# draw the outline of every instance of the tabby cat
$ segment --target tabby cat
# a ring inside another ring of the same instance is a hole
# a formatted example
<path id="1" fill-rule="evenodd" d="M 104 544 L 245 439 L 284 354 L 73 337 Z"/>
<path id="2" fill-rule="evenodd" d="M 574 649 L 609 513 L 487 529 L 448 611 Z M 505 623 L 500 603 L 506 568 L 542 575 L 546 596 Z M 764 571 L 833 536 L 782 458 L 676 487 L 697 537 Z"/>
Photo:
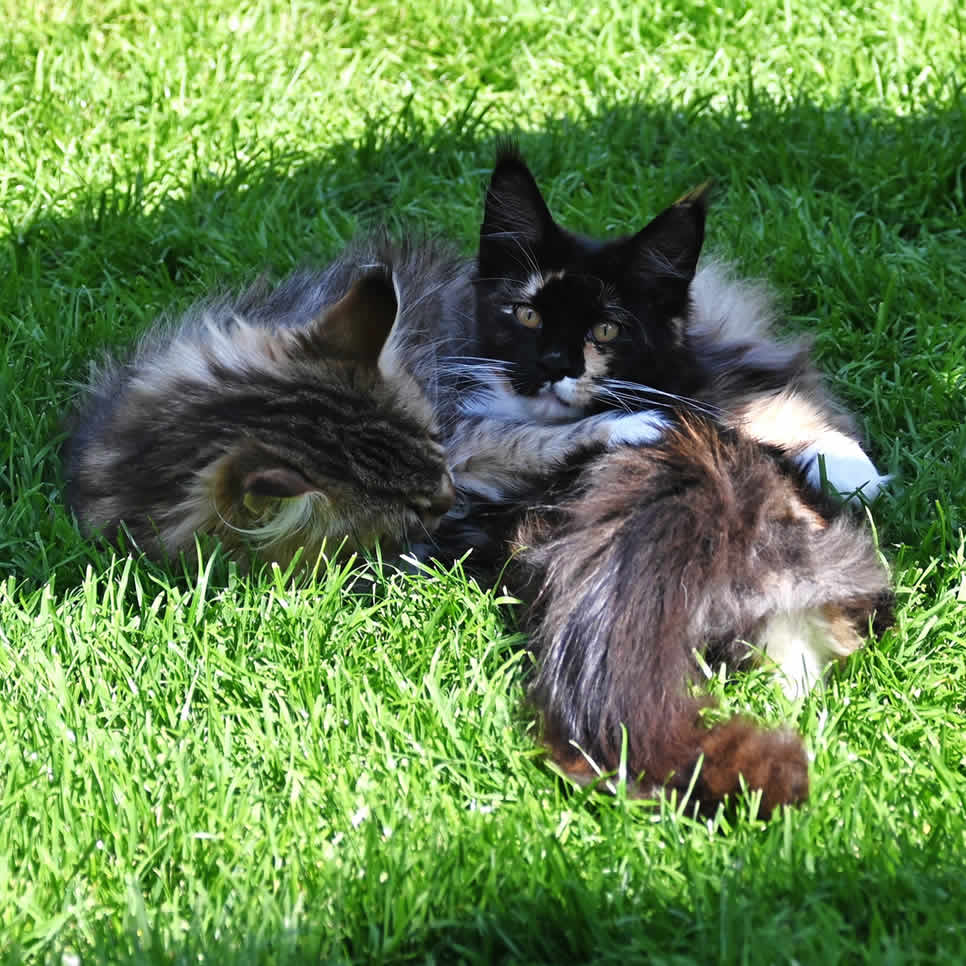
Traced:
<path id="1" fill-rule="evenodd" d="M 194 307 L 177 324 L 156 326 L 127 362 L 109 361 L 96 372 L 76 412 L 65 450 L 68 501 L 85 531 L 115 537 L 122 525 L 135 545 L 149 555 L 163 558 L 192 548 L 196 532 L 217 536 L 230 554 L 245 562 L 253 556 L 287 565 L 301 547 L 310 566 L 324 548 L 370 549 L 377 540 L 401 545 L 414 531 L 425 534 L 453 504 L 453 488 L 432 407 L 417 383 L 399 362 L 390 340 L 399 309 L 391 266 L 384 264 L 358 277 L 339 301 L 306 309 L 291 288 L 269 292 L 264 286 Z"/>
<path id="2" fill-rule="evenodd" d="M 781 343 L 769 335 L 770 309 L 759 289 L 730 280 L 719 266 L 697 267 L 704 236 L 705 194 L 691 193 L 632 237 L 602 243 L 577 236 L 556 225 L 523 159 L 510 150 L 499 159 L 488 190 L 475 281 L 481 381 L 486 385 L 461 401 L 466 413 L 569 428 L 613 407 L 645 410 L 652 418 L 646 446 L 621 446 L 597 458 L 579 454 L 560 470 L 512 480 L 519 500 L 479 488 L 471 509 L 447 516 L 437 540 L 440 556 L 476 544 L 466 566 L 502 565 L 508 548 L 517 550 L 502 578 L 528 605 L 523 619 L 539 663 L 532 693 L 554 760 L 578 781 L 624 766 L 640 792 L 667 785 L 685 790 L 694 778 L 696 798 L 707 809 L 738 791 L 742 780 L 762 793 L 762 813 L 807 796 L 808 776 L 804 747 L 792 732 L 764 730 L 739 717 L 708 728 L 699 715 L 703 702 L 687 693 L 696 653 L 737 666 L 766 655 L 777 664 L 791 695 L 803 694 L 818 678 L 829 661 L 855 651 L 872 621 L 887 623 L 891 599 L 888 576 L 867 533 L 819 488 L 818 455 L 834 488 L 874 495 L 884 482 L 862 449 L 850 419 L 825 393 L 803 343 Z"/>

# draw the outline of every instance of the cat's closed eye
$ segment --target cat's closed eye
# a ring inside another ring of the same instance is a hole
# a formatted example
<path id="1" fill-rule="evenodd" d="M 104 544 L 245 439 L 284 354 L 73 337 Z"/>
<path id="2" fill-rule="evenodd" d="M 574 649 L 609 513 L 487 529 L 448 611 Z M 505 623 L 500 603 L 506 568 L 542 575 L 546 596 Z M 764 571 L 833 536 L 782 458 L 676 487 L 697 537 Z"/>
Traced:
<path id="1" fill-rule="evenodd" d="M 516 305 L 514 308 L 514 315 L 519 323 L 528 328 L 535 329 L 540 328 L 542 321 L 540 314 L 530 306 L 526 305 Z"/>
<path id="2" fill-rule="evenodd" d="M 588 334 L 593 341 L 599 343 L 607 343 L 613 341 L 618 335 L 620 331 L 620 327 L 617 323 L 611 322 L 601 322 L 594 326 Z"/>

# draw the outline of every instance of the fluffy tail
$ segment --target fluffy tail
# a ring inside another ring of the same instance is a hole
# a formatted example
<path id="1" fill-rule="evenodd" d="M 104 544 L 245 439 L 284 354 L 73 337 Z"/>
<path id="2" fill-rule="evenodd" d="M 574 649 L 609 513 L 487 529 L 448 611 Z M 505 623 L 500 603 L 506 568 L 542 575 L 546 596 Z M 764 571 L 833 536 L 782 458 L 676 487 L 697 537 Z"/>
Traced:
<path id="1" fill-rule="evenodd" d="M 649 794 L 662 788 L 685 794 L 690 790 L 697 805 L 706 814 L 712 813 L 721 801 L 734 798 L 744 786 L 761 792 L 758 814 L 766 819 L 779 804 L 797 805 L 807 800 L 809 787 L 807 757 L 800 737 L 788 729 L 764 729 L 740 715 L 710 728 L 704 727 L 697 716 L 701 702 L 694 702 L 691 715 L 683 711 L 654 734 L 634 734 L 633 751 L 628 753 L 628 770 L 634 791 Z M 552 759 L 567 776 L 579 784 L 586 784 L 597 778 L 600 772 L 617 770 L 621 750 L 606 738 L 596 746 L 601 761 L 596 761 L 556 726 L 548 726 L 544 736 Z"/>
<path id="2" fill-rule="evenodd" d="M 734 666 L 749 660 L 751 643 L 776 614 L 795 616 L 834 606 L 862 621 L 870 615 L 869 601 L 880 600 L 889 587 L 868 535 L 844 518 L 831 525 L 821 511 L 803 501 L 797 481 L 761 447 L 700 423 L 691 423 L 656 446 L 615 452 L 600 458 L 583 473 L 576 495 L 551 511 L 534 514 L 516 534 L 520 547 L 511 576 L 531 603 L 525 619 L 539 664 L 531 695 L 543 718 L 545 738 L 557 763 L 578 781 L 593 778 L 597 767 L 611 772 L 619 767 L 626 734 L 628 778 L 644 777 L 642 789 L 663 785 L 684 790 L 692 784 L 702 807 L 710 810 L 745 784 L 762 792 L 762 812 L 805 800 L 808 790 L 807 761 L 800 738 L 785 730 L 765 730 L 740 717 L 708 728 L 700 718 L 704 702 L 687 694 L 696 652 L 706 651 Z"/>

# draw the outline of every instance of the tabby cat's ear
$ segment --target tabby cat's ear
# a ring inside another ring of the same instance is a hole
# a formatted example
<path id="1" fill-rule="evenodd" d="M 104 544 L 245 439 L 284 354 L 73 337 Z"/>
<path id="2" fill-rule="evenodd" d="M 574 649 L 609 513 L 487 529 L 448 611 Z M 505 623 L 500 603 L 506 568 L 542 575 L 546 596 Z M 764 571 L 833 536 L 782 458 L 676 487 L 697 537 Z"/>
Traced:
<path id="1" fill-rule="evenodd" d="M 291 499 L 310 493 L 324 497 L 318 486 L 313 485 L 300 471 L 285 465 L 268 465 L 251 470 L 241 480 L 241 499 L 244 506 L 255 518 L 260 517 L 280 499 Z"/>
<path id="2" fill-rule="evenodd" d="M 399 307 L 391 273 L 388 268 L 379 268 L 358 279 L 342 299 L 327 309 L 312 327 L 314 340 L 327 357 L 361 362 L 375 365 L 396 320 Z"/>
<path id="3" fill-rule="evenodd" d="M 268 466 L 252 470 L 245 475 L 242 482 L 242 489 L 246 503 L 251 498 L 292 498 L 319 490 L 302 473 L 293 468 L 285 466 Z"/>
<path id="4" fill-rule="evenodd" d="M 535 250 L 555 228 L 554 221 L 530 170 L 514 147 L 505 145 L 501 150 L 486 193 L 484 216 L 480 233 L 480 263 L 483 274 L 488 274 L 487 265 L 495 266 L 506 261 L 521 263 L 520 248 Z"/>
<path id="5" fill-rule="evenodd" d="M 245 439 L 221 457 L 213 467 L 212 490 L 216 505 L 225 519 L 231 519 L 234 508 L 240 503 L 257 516 L 278 499 L 290 499 L 309 493 L 320 493 L 319 487 L 280 454 L 252 439 Z"/>
<path id="6" fill-rule="evenodd" d="M 704 238 L 709 182 L 688 193 L 656 217 L 643 229 L 629 241 L 632 259 L 638 269 L 656 275 L 687 281 L 693 279 Z"/>

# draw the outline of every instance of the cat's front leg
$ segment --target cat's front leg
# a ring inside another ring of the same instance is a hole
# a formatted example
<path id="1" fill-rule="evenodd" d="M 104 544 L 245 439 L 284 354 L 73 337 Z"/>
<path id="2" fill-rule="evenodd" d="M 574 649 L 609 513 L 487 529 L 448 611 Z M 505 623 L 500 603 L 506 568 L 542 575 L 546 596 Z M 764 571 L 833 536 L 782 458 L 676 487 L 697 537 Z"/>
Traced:
<path id="1" fill-rule="evenodd" d="M 496 502 L 522 491 L 535 479 L 541 479 L 566 467 L 570 461 L 592 452 L 632 445 L 645 445 L 657 442 L 671 424 L 665 416 L 655 412 L 643 412 L 631 414 L 609 412 L 583 418 L 572 423 L 547 425 L 486 419 L 467 420 L 448 442 L 448 461 L 458 489 Z"/>
<path id="2" fill-rule="evenodd" d="M 799 452 L 794 459 L 803 470 L 810 485 L 817 489 L 822 487 L 823 475 L 835 492 L 848 499 L 853 499 L 860 494 L 866 500 L 874 500 L 890 481 L 892 476 L 880 474 L 857 440 L 839 431 L 829 430 L 821 435 L 816 441 Z"/>
<path id="3" fill-rule="evenodd" d="M 612 417 L 601 429 L 601 434 L 605 437 L 604 444 L 609 450 L 626 445 L 648 445 L 658 442 L 672 423 L 662 414 L 654 411 L 643 411 L 631 414 L 606 414 Z"/>

